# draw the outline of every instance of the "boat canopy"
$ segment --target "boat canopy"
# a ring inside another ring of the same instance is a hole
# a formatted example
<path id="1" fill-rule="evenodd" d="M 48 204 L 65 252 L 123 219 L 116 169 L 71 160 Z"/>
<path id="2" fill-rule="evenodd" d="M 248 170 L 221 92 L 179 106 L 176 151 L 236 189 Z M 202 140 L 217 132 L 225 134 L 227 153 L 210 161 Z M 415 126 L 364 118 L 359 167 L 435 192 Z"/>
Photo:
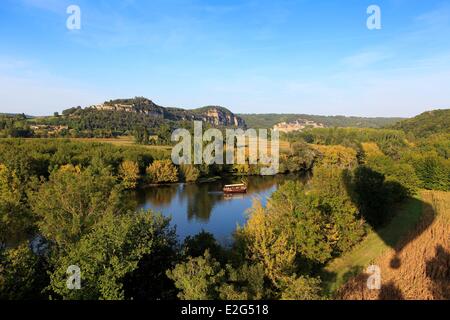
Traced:
<path id="1" fill-rule="evenodd" d="M 246 185 L 244 184 L 232 184 L 228 185 L 225 185 L 225 187 L 241 187 Z"/>

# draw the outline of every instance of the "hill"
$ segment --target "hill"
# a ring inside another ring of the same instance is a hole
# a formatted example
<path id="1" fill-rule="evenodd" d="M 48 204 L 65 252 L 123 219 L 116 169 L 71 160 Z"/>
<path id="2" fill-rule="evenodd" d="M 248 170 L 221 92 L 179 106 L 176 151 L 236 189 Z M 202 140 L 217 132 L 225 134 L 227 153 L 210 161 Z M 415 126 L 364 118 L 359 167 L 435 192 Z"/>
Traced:
<path id="1" fill-rule="evenodd" d="M 391 125 L 405 118 L 389 118 L 379 117 L 373 118 L 345 116 L 324 116 L 316 115 L 294 114 L 237 114 L 244 120 L 248 127 L 259 128 L 271 128 L 275 125 L 284 122 L 288 123 L 297 121 L 299 119 L 310 121 L 322 124 L 327 127 L 348 127 L 371 128 L 380 128 Z"/>
<path id="2" fill-rule="evenodd" d="M 61 116 L 45 117 L 41 117 L 34 119 L 29 123 L 44 126 L 48 125 L 55 126 L 66 126 L 70 129 L 81 130 L 109 130 L 122 133 L 131 131 L 138 127 L 144 127 L 148 129 L 158 128 L 164 125 L 168 125 L 175 128 L 179 122 L 198 120 L 208 123 L 212 126 L 219 127 L 245 127 L 245 122 L 240 118 L 236 116 L 229 110 L 223 107 L 217 106 L 209 106 L 191 110 L 178 108 L 163 107 L 146 98 L 140 97 L 128 99 L 119 99 L 107 101 L 99 105 L 94 105 L 86 108 L 76 107 L 70 108 L 63 111 Z"/>
<path id="3" fill-rule="evenodd" d="M 441 109 L 425 112 L 413 118 L 404 120 L 399 122 L 392 127 L 395 129 L 402 130 L 407 133 L 411 133 L 418 137 L 427 137 L 433 134 L 442 133 L 450 134 L 450 109 Z"/>

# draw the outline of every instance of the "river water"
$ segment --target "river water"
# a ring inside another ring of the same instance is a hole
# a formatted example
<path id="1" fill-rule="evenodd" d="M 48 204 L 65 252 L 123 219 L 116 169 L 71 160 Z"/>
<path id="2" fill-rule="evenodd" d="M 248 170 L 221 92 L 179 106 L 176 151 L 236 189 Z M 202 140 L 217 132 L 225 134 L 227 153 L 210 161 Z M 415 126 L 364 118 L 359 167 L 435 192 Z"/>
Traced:
<path id="1" fill-rule="evenodd" d="M 222 189 L 224 184 L 239 183 L 242 178 L 230 177 L 219 181 L 195 184 L 178 184 L 149 187 L 135 192 L 138 209 L 150 209 L 172 218 L 172 224 L 176 226 L 178 237 L 182 240 L 187 236 L 196 234 L 204 230 L 213 234 L 218 241 L 223 244 L 228 244 L 232 242 L 232 235 L 238 225 L 245 225 L 248 209 L 252 207 L 252 200 L 261 200 L 265 205 L 269 196 L 281 185 L 288 180 L 307 181 L 307 175 L 278 175 L 276 176 L 256 176 L 244 177 L 248 187 L 247 194 L 229 195 L 223 194 Z"/>

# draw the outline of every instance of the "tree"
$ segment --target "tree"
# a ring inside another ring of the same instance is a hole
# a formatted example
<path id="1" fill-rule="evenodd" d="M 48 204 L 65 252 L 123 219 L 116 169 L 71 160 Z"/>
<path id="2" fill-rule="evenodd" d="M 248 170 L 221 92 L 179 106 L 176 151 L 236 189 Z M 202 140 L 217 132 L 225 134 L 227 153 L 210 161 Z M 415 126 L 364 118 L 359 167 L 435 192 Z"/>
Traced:
<path id="1" fill-rule="evenodd" d="M 281 163 L 280 164 L 280 172 L 292 172 L 307 171 L 311 169 L 318 155 L 318 151 L 312 148 L 305 143 L 296 142 L 291 145 L 291 151 L 280 156 Z"/>
<path id="2" fill-rule="evenodd" d="M 361 166 L 356 169 L 353 175 L 352 188 L 355 194 L 355 200 L 364 218 L 371 226 L 376 228 L 386 223 L 391 215 L 389 210 L 390 196 L 385 187 L 385 179 L 384 175 L 369 168 L 364 166 Z"/>
<path id="3" fill-rule="evenodd" d="M 397 194 L 397 202 L 398 202 L 406 198 L 406 197 L 415 195 L 417 191 L 420 184 L 420 181 L 416 174 L 414 167 L 410 163 L 396 162 L 392 159 L 386 156 L 382 155 L 377 155 L 375 156 L 371 156 L 367 158 L 366 164 L 370 167 L 379 172 L 385 175 L 387 182 L 392 182 L 400 184 L 403 188 L 404 193 Z"/>
<path id="4" fill-rule="evenodd" d="M 119 177 L 121 178 L 123 187 L 126 189 L 132 189 L 136 188 L 139 178 L 139 168 L 138 164 L 132 161 L 126 160 L 122 162 L 119 168 Z"/>
<path id="5" fill-rule="evenodd" d="M 173 282 L 166 276 L 166 271 L 173 267 L 180 258 L 179 246 L 175 228 L 170 226 L 170 219 L 162 216 L 151 213 L 154 217 L 153 240 L 150 253 L 145 253 L 139 261 L 136 269 L 124 276 L 123 284 L 126 299 L 143 300 L 167 299 L 172 300 L 176 298 L 176 289 Z"/>
<path id="6" fill-rule="evenodd" d="M 271 291 L 267 289 L 265 285 L 266 280 L 265 276 L 264 267 L 262 264 L 254 264 L 250 265 L 246 263 L 234 269 L 231 265 L 226 265 L 227 277 L 227 281 L 220 286 L 219 291 L 219 297 L 223 300 L 257 300 L 274 298 L 271 295 Z"/>
<path id="7" fill-rule="evenodd" d="M 414 166 L 416 170 L 417 174 L 422 182 L 422 186 L 427 189 L 444 190 L 450 190 L 450 159 L 444 159 L 438 156 L 434 153 L 429 153 L 431 154 L 417 156 L 414 160 Z"/>
<path id="8" fill-rule="evenodd" d="M 22 235 L 32 226 L 33 220 L 28 209 L 22 200 L 21 184 L 15 172 L 10 170 L 4 165 L 0 163 L 0 245 L 15 236 Z"/>
<path id="9" fill-rule="evenodd" d="M 39 186 L 36 191 L 30 193 L 30 201 L 32 209 L 39 218 L 38 224 L 41 234 L 49 240 L 57 243 L 58 245 L 63 246 L 76 242 L 106 215 L 119 213 L 122 209 L 119 190 L 113 177 L 108 175 L 94 175 L 88 170 L 81 171 L 73 166 L 66 166 L 52 173 L 48 181 Z"/>
<path id="10" fill-rule="evenodd" d="M 54 271 L 51 275 L 50 287 L 53 292 L 64 299 L 90 299 L 109 299 L 116 300 L 125 298 L 124 278 L 138 268 L 139 262 L 145 255 L 151 255 L 157 244 L 165 240 L 161 231 L 168 226 L 167 220 L 159 215 L 155 215 L 151 212 L 140 212 L 140 213 L 115 216 L 110 215 L 106 216 L 88 233 L 82 236 L 78 242 L 69 245 L 66 251 L 53 257 Z M 72 265 L 79 266 L 81 273 L 81 284 L 82 290 L 71 290 L 67 288 L 67 268 Z"/>
<path id="11" fill-rule="evenodd" d="M 331 146 L 317 146 L 322 155 L 322 157 L 320 161 L 322 165 L 329 166 L 337 166 L 341 168 L 345 168 L 349 169 L 355 167 L 357 163 L 357 153 L 354 149 L 338 145 Z"/>
<path id="12" fill-rule="evenodd" d="M 360 214 L 358 208 L 352 198 L 351 190 L 348 187 L 348 182 L 351 178 L 350 171 L 333 166 L 329 167 L 317 166 L 314 170 L 313 176 L 310 182 L 310 190 L 309 197 L 312 199 L 310 203 L 313 207 L 320 211 L 325 220 L 324 231 L 327 231 L 327 241 L 332 245 L 332 256 L 336 256 L 343 252 L 348 251 L 353 246 L 361 240 L 365 233 L 363 220 L 360 218 Z"/>
<path id="13" fill-rule="evenodd" d="M 212 258 L 208 251 L 206 251 L 203 256 L 197 257 L 195 258 L 189 257 L 187 261 L 176 265 L 174 269 L 168 271 L 167 276 L 174 281 L 175 285 L 180 291 L 178 297 L 183 300 L 210 300 L 217 299 L 219 296 L 218 290 L 221 284 L 224 280 L 225 272 L 221 267 L 219 262 Z"/>
<path id="14" fill-rule="evenodd" d="M 202 256 L 207 249 L 212 257 L 220 261 L 224 254 L 222 248 L 212 234 L 203 230 L 194 236 L 189 236 L 184 240 L 183 245 L 183 254 L 186 256 L 197 257 Z"/>
<path id="15" fill-rule="evenodd" d="M 43 298 L 42 291 L 47 280 L 45 270 L 43 270 L 42 259 L 33 253 L 26 243 L 14 248 L 0 249 L 0 300 L 18 300 Z"/>
<path id="16" fill-rule="evenodd" d="M 159 183 L 178 182 L 178 171 L 176 167 L 172 163 L 170 160 L 156 160 L 146 169 L 147 177 L 150 182 L 155 183 Z"/>
<path id="17" fill-rule="evenodd" d="M 321 299 L 321 288 L 320 286 L 321 282 L 319 278 L 314 278 L 301 276 L 297 278 L 298 277 L 293 276 L 288 279 L 286 283 L 286 287 L 282 290 L 281 299 L 284 300 L 317 300 Z"/>
<path id="18" fill-rule="evenodd" d="M 247 259 L 253 263 L 258 263 L 264 265 L 265 274 L 275 286 L 279 286 L 285 276 L 291 274 L 295 269 L 295 261 L 297 250 L 292 230 L 285 228 L 285 224 L 282 223 L 278 216 L 270 214 L 258 201 L 255 201 L 251 210 L 248 221 L 242 229 L 237 230 L 236 234 L 238 245 L 244 246 L 244 254 Z"/>
<path id="19" fill-rule="evenodd" d="M 267 206 L 269 211 L 269 215 L 278 221 L 273 223 L 279 225 L 281 229 L 280 233 L 286 235 L 290 234 L 292 244 L 299 258 L 303 259 L 303 270 L 311 268 L 311 264 L 322 263 L 326 261 L 331 257 L 333 250 L 332 244 L 329 240 L 329 228 L 326 217 L 316 205 L 317 198 L 313 196 L 307 195 L 302 183 L 289 181 L 281 186 L 270 198 Z"/>

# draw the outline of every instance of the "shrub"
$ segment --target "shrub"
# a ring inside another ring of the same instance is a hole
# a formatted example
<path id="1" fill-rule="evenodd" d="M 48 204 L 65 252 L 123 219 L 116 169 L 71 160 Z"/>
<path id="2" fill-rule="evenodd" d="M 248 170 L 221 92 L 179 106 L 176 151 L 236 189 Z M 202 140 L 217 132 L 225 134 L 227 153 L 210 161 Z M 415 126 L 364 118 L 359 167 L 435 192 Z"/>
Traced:
<path id="1" fill-rule="evenodd" d="M 132 161 L 126 160 L 122 162 L 119 168 L 119 175 L 122 180 L 122 184 L 125 189 L 132 189 L 136 188 L 139 178 L 139 169 L 138 164 Z"/>
<path id="2" fill-rule="evenodd" d="M 147 177 L 148 181 L 152 183 L 161 183 L 178 182 L 178 171 L 176 167 L 172 163 L 170 160 L 156 160 L 146 169 Z"/>
<path id="3" fill-rule="evenodd" d="M 181 179 L 187 182 L 193 182 L 197 181 L 200 176 L 200 170 L 196 167 L 193 165 L 186 165 L 182 164 L 184 165 L 180 165 L 179 170 Z"/>

